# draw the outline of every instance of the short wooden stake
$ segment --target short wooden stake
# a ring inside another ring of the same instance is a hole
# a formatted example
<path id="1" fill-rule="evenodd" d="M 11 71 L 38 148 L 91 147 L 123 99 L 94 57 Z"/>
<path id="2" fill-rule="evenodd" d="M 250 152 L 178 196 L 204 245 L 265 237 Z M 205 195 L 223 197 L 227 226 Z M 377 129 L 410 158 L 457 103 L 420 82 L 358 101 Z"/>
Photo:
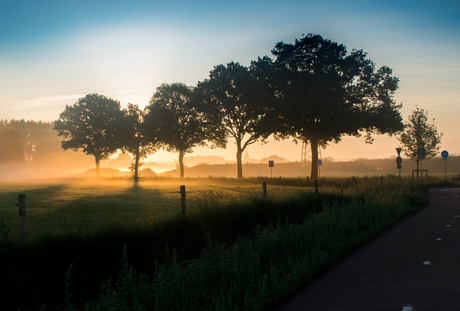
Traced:
<path id="1" fill-rule="evenodd" d="M 318 191 L 318 180 L 315 179 L 314 182 L 315 188 L 315 192 L 317 195 Z"/>
<path id="2" fill-rule="evenodd" d="M 263 187 L 262 185 L 263 189 L 263 197 L 266 198 L 267 198 L 267 193 L 266 182 L 263 182 Z"/>
<path id="3" fill-rule="evenodd" d="M 18 203 L 19 209 L 19 225 L 20 237 L 21 241 L 25 241 L 26 233 L 26 208 L 25 197 L 27 197 L 23 194 L 22 194 L 18 196 L 19 200 L 19 205 Z"/>
<path id="4" fill-rule="evenodd" d="M 184 216 L 186 213 L 186 196 L 185 185 L 181 185 L 183 186 L 180 186 L 181 199 L 181 203 L 182 213 Z"/>

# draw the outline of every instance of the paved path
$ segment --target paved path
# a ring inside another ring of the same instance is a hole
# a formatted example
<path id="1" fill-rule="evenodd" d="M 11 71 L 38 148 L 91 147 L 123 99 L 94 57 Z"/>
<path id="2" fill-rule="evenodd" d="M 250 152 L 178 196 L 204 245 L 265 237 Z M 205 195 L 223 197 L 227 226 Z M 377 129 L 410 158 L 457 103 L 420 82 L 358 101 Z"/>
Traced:
<path id="1" fill-rule="evenodd" d="M 354 252 L 336 266 L 305 288 L 281 307 L 277 311 L 298 311 L 302 310 L 315 311 L 338 310 L 343 311 L 350 310 L 357 311 L 364 310 L 433 311 L 440 310 L 445 311 L 460 310 L 460 188 L 433 190 L 430 194 L 430 204 L 420 212 L 379 236 Z"/>

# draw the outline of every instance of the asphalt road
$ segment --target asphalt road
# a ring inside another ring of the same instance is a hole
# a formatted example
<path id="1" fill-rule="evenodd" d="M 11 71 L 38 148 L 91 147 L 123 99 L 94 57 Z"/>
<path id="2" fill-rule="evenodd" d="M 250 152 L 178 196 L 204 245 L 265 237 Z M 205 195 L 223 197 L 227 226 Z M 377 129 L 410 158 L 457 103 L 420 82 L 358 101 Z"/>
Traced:
<path id="1" fill-rule="evenodd" d="M 357 311 L 364 310 L 432 311 L 440 310 L 445 311 L 460 310 L 460 189 L 439 189 L 431 191 L 429 205 L 413 216 L 380 235 L 348 256 L 344 260 L 306 287 L 281 307 L 277 311 L 304 311 L 349 310 Z"/>

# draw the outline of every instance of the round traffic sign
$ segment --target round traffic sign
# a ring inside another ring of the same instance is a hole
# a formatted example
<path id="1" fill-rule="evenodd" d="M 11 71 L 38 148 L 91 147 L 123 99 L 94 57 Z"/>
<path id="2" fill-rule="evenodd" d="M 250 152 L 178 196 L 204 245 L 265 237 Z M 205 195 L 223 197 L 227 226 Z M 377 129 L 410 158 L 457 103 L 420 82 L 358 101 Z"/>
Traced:
<path id="1" fill-rule="evenodd" d="M 444 158 L 447 158 L 449 155 L 448 151 L 445 150 L 441 152 L 441 156 Z"/>
<path id="2" fill-rule="evenodd" d="M 402 164 L 402 158 L 398 156 L 396 159 L 396 163 L 399 165 Z"/>

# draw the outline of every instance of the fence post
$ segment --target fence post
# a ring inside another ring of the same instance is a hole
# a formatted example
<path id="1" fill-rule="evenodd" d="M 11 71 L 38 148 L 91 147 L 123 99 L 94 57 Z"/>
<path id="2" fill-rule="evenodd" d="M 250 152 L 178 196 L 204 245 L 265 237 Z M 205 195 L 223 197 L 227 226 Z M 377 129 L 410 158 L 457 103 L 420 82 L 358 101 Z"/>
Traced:
<path id="1" fill-rule="evenodd" d="M 25 241 L 26 233 L 26 208 L 25 197 L 27 197 L 23 194 L 22 194 L 18 196 L 19 202 L 18 207 L 19 205 L 19 228 L 21 241 Z"/>
<path id="2" fill-rule="evenodd" d="M 314 180 L 315 190 L 316 195 L 318 192 L 318 180 L 316 179 Z"/>
<path id="3" fill-rule="evenodd" d="M 181 185 L 183 186 L 180 186 L 181 200 L 182 215 L 185 215 L 186 213 L 186 198 L 185 185 Z"/>
<path id="4" fill-rule="evenodd" d="M 353 181 L 355 190 L 357 187 L 357 180 L 355 176 L 353 176 Z"/>
<path id="5" fill-rule="evenodd" d="M 266 198 L 267 197 L 267 193 L 266 182 L 263 182 L 263 186 L 262 184 L 263 190 L 263 197 Z"/>

